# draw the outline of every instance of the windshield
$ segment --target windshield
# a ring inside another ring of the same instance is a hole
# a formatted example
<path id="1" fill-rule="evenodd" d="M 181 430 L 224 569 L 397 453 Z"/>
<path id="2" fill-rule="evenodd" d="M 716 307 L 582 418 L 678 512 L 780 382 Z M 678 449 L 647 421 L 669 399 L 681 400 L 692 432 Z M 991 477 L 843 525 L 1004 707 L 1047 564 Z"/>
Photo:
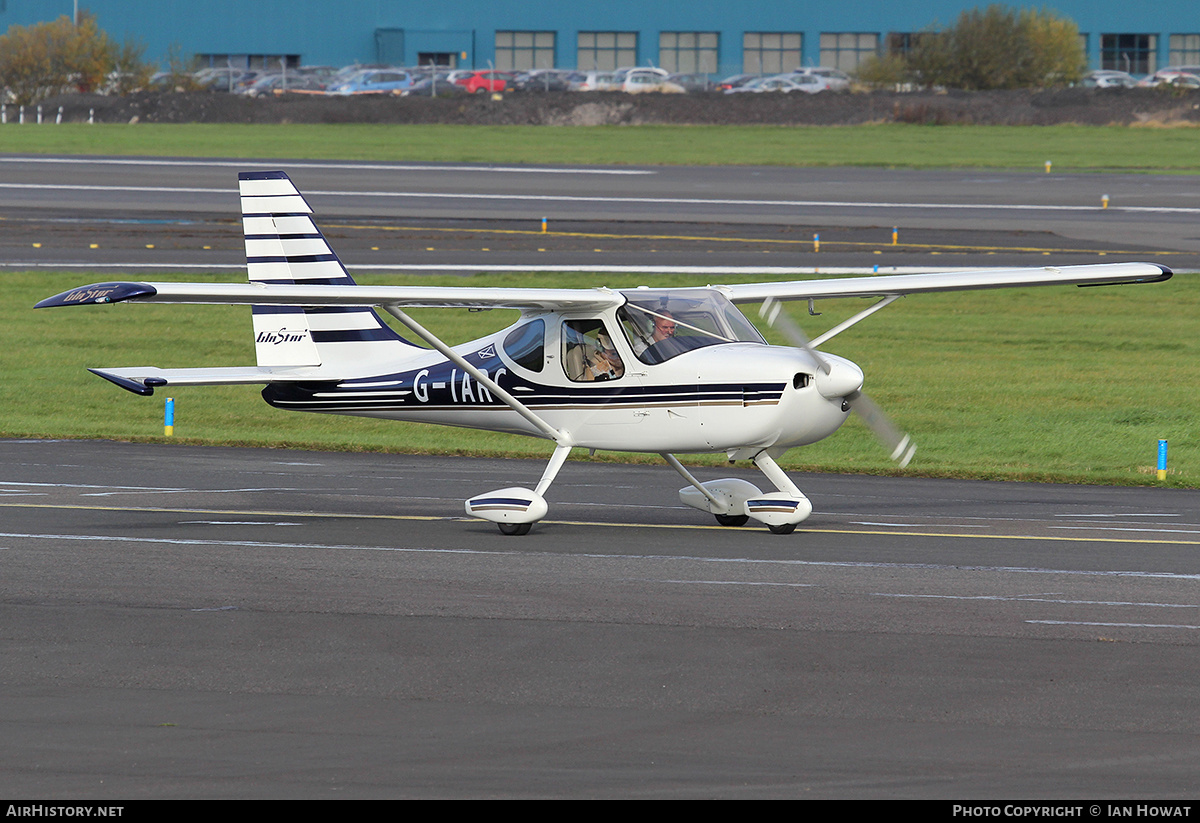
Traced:
<path id="1" fill-rule="evenodd" d="M 727 298 L 715 289 L 698 289 L 640 289 L 621 292 L 628 302 L 616 312 L 625 336 L 639 359 L 646 364 L 659 364 L 692 349 L 725 343 L 739 342 L 766 343 L 753 326 Z"/>

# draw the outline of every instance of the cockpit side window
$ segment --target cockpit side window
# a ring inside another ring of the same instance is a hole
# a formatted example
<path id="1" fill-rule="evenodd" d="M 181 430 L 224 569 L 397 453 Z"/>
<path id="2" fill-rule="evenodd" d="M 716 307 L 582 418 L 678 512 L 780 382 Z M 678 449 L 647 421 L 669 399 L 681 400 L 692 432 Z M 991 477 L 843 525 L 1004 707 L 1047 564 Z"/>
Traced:
<path id="1" fill-rule="evenodd" d="M 562 361 L 567 378 L 576 382 L 586 382 L 618 379 L 624 375 L 624 365 L 602 320 L 598 319 L 582 319 L 578 320 L 564 320 L 562 328 Z"/>
<path id="2" fill-rule="evenodd" d="M 538 318 L 517 328 L 506 336 L 503 345 L 504 352 L 515 364 L 534 372 L 541 372 L 544 365 L 545 320 Z"/>

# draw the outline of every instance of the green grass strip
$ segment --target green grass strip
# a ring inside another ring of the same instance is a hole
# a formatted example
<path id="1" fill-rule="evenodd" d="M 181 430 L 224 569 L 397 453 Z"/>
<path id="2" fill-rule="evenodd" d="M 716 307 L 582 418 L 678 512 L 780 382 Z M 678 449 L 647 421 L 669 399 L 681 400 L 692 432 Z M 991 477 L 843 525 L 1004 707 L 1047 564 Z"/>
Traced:
<path id="1" fill-rule="evenodd" d="M 334 125 L 164 124 L 109 124 L 15 125 L 0 126 L 0 153 L 448 162 L 523 164 L 857 166 L 909 168 L 979 167 L 1042 170 L 1049 159 L 1054 172 L 1089 171 L 1128 171 L 1192 173 L 1200 168 L 1200 139 L 1195 128 L 1141 128 L 1118 126 L 934 126 L 887 124 L 846 127 L 784 126 L 614 126 L 592 127 L 339 124 Z"/>
<path id="2" fill-rule="evenodd" d="M 1170 440 L 1171 473 L 1165 486 L 1200 486 L 1200 446 L 1195 415 L 1200 374 L 1200 281 L 1185 275 L 1162 284 L 1082 289 L 1062 287 L 913 296 L 900 301 L 828 343 L 826 350 L 855 360 L 866 372 L 866 389 L 920 445 L 907 475 L 1154 485 L 1157 439 Z M 0 435 L 11 437 L 104 438 L 162 441 L 163 391 L 150 398 L 137 397 L 85 372 L 85 367 L 157 366 L 174 367 L 253 365 L 254 358 L 248 307 L 121 305 L 33 311 L 36 300 L 106 276 L 14 272 L 2 276 L 6 293 L 0 313 L 8 344 L 0 349 Z M 279 411 L 264 405 L 255 387 L 176 388 L 175 442 L 547 458 L 552 448 L 547 441 L 442 427 Z M 853 418 L 839 433 L 821 443 L 791 451 L 783 462 L 790 469 L 888 474 L 894 470 L 869 432 Z M 516 313 L 427 310 L 414 314 L 451 343 L 463 342 L 511 323 Z M 360 277 L 365 283 L 586 287 L 600 284 L 595 276 L 481 275 L 475 278 Z M 862 300 L 820 302 L 821 317 L 808 317 L 801 303 L 790 308 L 813 336 L 862 309 Z M 702 285 L 704 278 L 655 277 L 655 286 Z M 610 287 L 629 287 L 648 280 L 645 276 L 603 278 Z M 602 455 L 598 458 L 658 461 L 658 457 Z M 145 274 L 147 280 L 173 277 Z"/>

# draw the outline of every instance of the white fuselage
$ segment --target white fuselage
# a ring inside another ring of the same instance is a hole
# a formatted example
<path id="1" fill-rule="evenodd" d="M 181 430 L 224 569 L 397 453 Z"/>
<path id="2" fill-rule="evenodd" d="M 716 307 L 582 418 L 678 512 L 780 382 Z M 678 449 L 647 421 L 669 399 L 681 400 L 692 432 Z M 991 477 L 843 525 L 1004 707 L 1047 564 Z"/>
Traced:
<path id="1" fill-rule="evenodd" d="M 658 453 L 698 453 L 769 448 L 780 450 L 821 440 L 837 430 L 849 415 L 842 396 L 826 397 L 817 378 L 819 367 L 810 354 L 798 349 L 745 342 L 729 342 L 688 351 L 653 366 L 639 361 L 626 340 L 614 337 L 614 344 L 626 366 L 620 376 L 586 382 L 569 379 L 556 333 L 561 315 L 551 314 L 541 358 L 518 365 L 505 349 L 505 339 L 517 326 L 458 347 L 454 350 L 580 448 Z M 296 410 L 364 416 L 546 436 L 468 373 L 434 351 L 413 348 L 413 356 L 382 371 L 333 384 L 270 386 L 263 395 L 274 406 Z M 837 390 L 847 393 L 860 387 L 862 374 L 850 361 L 824 354 L 838 368 L 842 384 Z"/>

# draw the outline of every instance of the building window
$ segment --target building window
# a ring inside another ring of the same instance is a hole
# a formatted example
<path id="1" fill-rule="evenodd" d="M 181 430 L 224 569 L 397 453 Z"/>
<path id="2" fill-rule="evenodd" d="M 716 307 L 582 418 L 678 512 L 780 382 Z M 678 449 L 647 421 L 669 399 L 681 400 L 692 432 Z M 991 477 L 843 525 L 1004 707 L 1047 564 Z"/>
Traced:
<path id="1" fill-rule="evenodd" d="M 916 49 L 925 33 L 921 32 L 890 32 L 886 35 L 885 48 L 886 54 L 907 57 Z"/>
<path id="2" fill-rule="evenodd" d="M 790 72 L 802 66 L 802 49 L 803 37 L 801 33 L 772 32 L 745 32 L 743 36 L 743 72 L 755 74 L 776 74 Z"/>
<path id="3" fill-rule="evenodd" d="M 1149 74 L 1157 71 L 1157 36 L 1152 34 L 1101 34 L 1101 68 L 1125 71 L 1134 74 Z"/>
<path id="4" fill-rule="evenodd" d="M 715 73 L 718 69 L 718 32 L 661 32 L 659 38 L 659 66 L 673 73 Z"/>
<path id="5" fill-rule="evenodd" d="M 863 61 L 878 54 L 880 36 L 876 33 L 821 33 L 820 38 L 820 62 L 822 66 L 836 68 L 846 72 L 854 72 Z"/>
<path id="6" fill-rule="evenodd" d="M 503 70 L 523 70 L 537 68 L 553 68 L 555 64 L 555 31 L 497 31 L 495 35 L 495 68 Z"/>
<path id="7" fill-rule="evenodd" d="M 633 66 L 637 64 L 637 32 L 578 32 L 578 34 L 577 47 L 577 68 L 584 70 L 613 70 L 620 67 Z"/>
<path id="8" fill-rule="evenodd" d="M 1172 34 L 1169 38 L 1169 57 L 1168 64 L 1173 66 L 1188 65 L 1192 66 L 1200 64 L 1200 34 Z"/>
<path id="9" fill-rule="evenodd" d="M 286 55 L 275 54 L 271 55 L 257 54 L 197 54 L 195 58 L 196 65 L 201 68 L 206 67 L 221 68 L 229 66 L 239 69 L 279 70 L 283 62 L 288 69 L 298 68 L 301 64 L 299 55 L 292 54 Z"/>

